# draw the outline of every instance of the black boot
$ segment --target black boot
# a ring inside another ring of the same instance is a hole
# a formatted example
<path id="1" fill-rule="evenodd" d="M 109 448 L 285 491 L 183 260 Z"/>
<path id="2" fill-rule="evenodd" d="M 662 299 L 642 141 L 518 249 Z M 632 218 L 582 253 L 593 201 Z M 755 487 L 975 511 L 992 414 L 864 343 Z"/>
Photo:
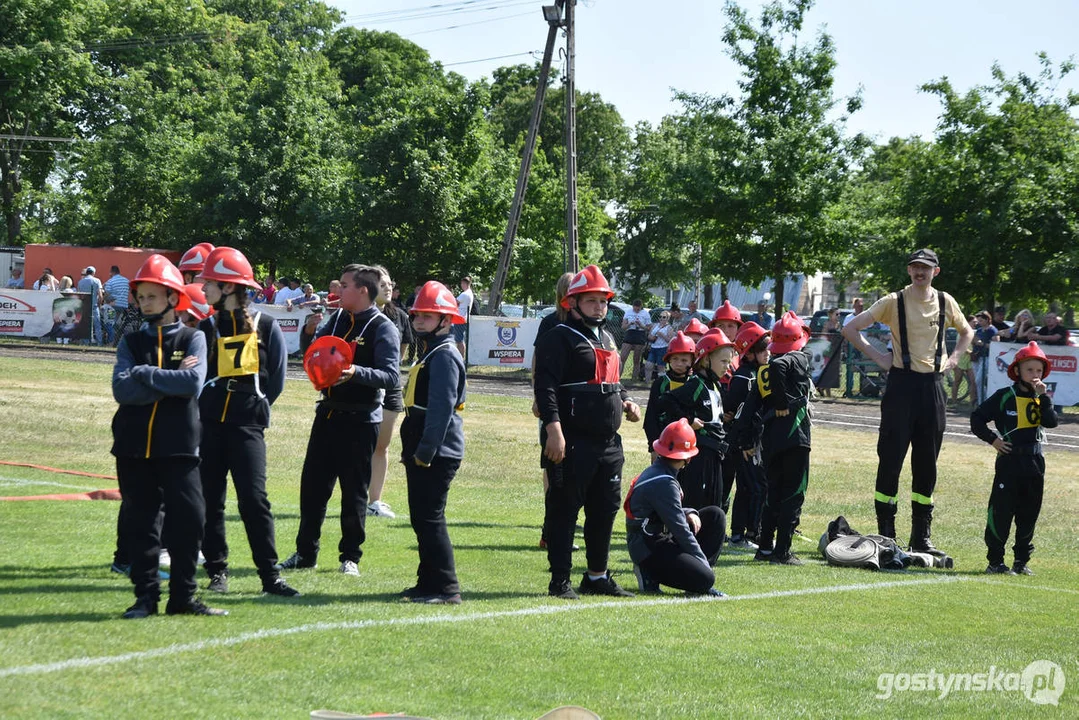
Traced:
<path id="1" fill-rule="evenodd" d="M 894 540 L 896 537 L 895 525 L 896 507 L 893 503 L 885 503 L 877 500 L 874 502 L 878 528 L 878 534 Z"/>
<path id="2" fill-rule="evenodd" d="M 931 513 L 924 510 L 919 511 L 918 507 L 925 507 L 916 505 L 912 519 L 912 529 L 910 541 L 910 549 L 915 552 L 927 553 L 936 557 L 945 558 L 947 554 L 933 545 L 930 539 L 932 518 Z"/>

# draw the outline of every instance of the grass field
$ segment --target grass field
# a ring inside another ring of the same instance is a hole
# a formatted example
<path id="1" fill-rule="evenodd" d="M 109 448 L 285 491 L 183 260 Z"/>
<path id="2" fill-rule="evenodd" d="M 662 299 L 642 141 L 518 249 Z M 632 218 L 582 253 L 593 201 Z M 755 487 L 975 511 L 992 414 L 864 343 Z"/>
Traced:
<path id="1" fill-rule="evenodd" d="M 118 617 L 132 601 L 131 584 L 108 570 L 115 539 L 116 502 L 0 501 L 0 717 L 304 717 L 316 707 L 361 712 L 404 712 L 437 718 L 534 718 L 556 705 L 581 704 L 608 718 L 669 717 L 1079 717 L 1079 568 L 1076 527 L 1079 516 L 1079 455 L 1051 450 L 1044 507 L 1035 538 L 1034 577 L 986 577 L 982 536 L 993 458 L 988 446 L 947 443 L 942 453 L 934 541 L 957 557 L 956 571 L 871 572 L 827 567 L 816 556 L 815 540 L 830 519 L 843 513 L 858 530 L 871 531 L 875 435 L 817 428 L 802 530 L 815 541 L 795 547 L 808 562 L 800 568 L 754 564 L 748 555 L 723 554 L 716 585 L 729 594 L 728 601 L 685 599 L 675 593 L 620 601 L 585 599 L 574 603 L 546 598 L 546 557 L 536 547 L 542 515 L 535 426 L 526 400 L 473 394 L 466 409 L 467 457 L 450 493 L 448 513 L 466 603 L 458 607 L 433 608 L 400 603 L 395 595 L 415 580 L 415 540 L 407 521 L 403 472 L 393 466 L 384 498 L 403 514 L 396 520 L 370 518 L 359 579 L 336 573 L 337 516 L 332 499 L 319 568 L 287 575 L 304 596 L 290 600 L 262 598 L 241 524 L 230 499 L 231 594 L 206 599 L 231 611 L 229 618 L 156 617 L 135 622 Z M 113 410 L 107 364 L 0 359 L 1 460 L 112 474 L 109 423 Z M 270 494 L 276 512 L 279 555 L 291 553 L 298 521 L 298 481 L 315 395 L 305 383 L 290 382 L 274 411 L 274 426 L 268 431 Z M 910 674 L 990 673 L 1020 673 L 1038 659 L 1056 663 L 1069 683 L 1057 706 L 1033 704 L 1022 690 L 915 692 L 905 686 Z M 0 495 L 32 495 L 117 487 L 113 481 L 0 465 Z M 626 427 L 627 481 L 646 465 L 645 445 L 638 425 Z M 619 519 L 610 566 L 626 586 L 634 585 Z M 909 528 L 909 508 L 900 508 L 900 531 Z"/>

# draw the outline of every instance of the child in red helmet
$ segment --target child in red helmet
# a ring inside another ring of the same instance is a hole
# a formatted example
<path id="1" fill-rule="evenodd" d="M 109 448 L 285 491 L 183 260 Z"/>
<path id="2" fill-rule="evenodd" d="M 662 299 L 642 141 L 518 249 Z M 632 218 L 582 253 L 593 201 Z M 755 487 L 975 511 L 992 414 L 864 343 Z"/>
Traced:
<path id="1" fill-rule="evenodd" d="M 403 591 L 404 598 L 416 603 L 437 604 L 461 604 L 461 598 L 452 545 L 446 528 L 445 511 L 449 487 L 463 459 L 465 442 L 460 411 L 465 403 L 466 367 L 450 333 L 452 326 L 465 323 L 452 292 L 443 284 L 430 280 L 422 287 L 410 311 L 421 360 L 410 369 L 404 400 L 406 416 L 401 426 L 402 458 L 406 473 L 410 522 L 416 534 L 419 556 L 416 585 Z"/>
<path id="2" fill-rule="evenodd" d="M 972 432 L 997 450 L 995 471 L 988 509 L 988 519 L 984 535 L 989 563 L 986 573 L 1033 575 L 1027 564 L 1034 549 L 1032 540 L 1043 497 L 1045 465 L 1041 444 L 1044 438 L 1044 428 L 1055 428 L 1057 423 L 1052 400 L 1047 394 L 1047 387 L 1043 380 L 1050 372 L 1049 360 L 1036 342 L 1031 342 L 1016 354 L 1008 369 L 1008 377 L 1014 381 L 1012 386 L 998 390 L 973 412 L 970 420 Z M 1010 569 L 1004 562 L 1005 547 L 1013 520 L 1016 528 L 1013 565 Z M 995 423 L 996 434 L 987 427 L 989 422 Z"/>
<path id="3" fill-rule="evenodd" d="M 643 421 L 643 427 L 649 447 L 658 439 L 663 426 L 660 421 L 660 404 L 663 395 L 684 385 L 692 373 L 692 367 L 695 357 L 696 347 L 695 342 L 684 333 L 679 331 L 669 345 L 663 360 L 667 365 L 667 370 L 653 382 Z"/>
<path id="4" fill-rule="evenodd" d="M 753 321 L 743 324 L 735 338 L 735 348 L 742 360 L 731 380 L 724 402 L 728 412 L 735 413 L 735 421 L 731 424 L 732 450 L 727 455 L 736 463 L 732 478 L 738 486 L 730 516 L 730 547 L 756 552 L 766 488 L 763 471 L 759 463 L 760 453 L 756 452 L 748 458 L 734 448 L 740 444 L 738 416 L 756 385 L 757 373 L 761 367 L 767 367 L 770 357 L 768 349 L 771 333 Z M 748 447 L 760 449 L 760 424 L 751 424 L 746 429 L 749 433 L 745 443 Z"/>
<path id="5" fill-rule="evenodd" d="M 112 384 L 114 397 L 119 405 L 112 424 L 114 441 L 112 447 L 123 500 L 121 529 L 131 561 L 130 578 L 135 587 L 136 602 L 122 615 L 126 619 L 141 619 L 158 613 L 161 524 L 158 518 L 162 505 L 168 518 L 166 539 L 172 563 L 166 614 L 226 615 L 225 611 L 209 608 L 195 597 L 197 556 L 202 539 L 205 508 L 199 476 L 199 437 L 198 398 L 206 373 L 206 346 L 203 334 L 178 322 L 176 309 L 185 286 L 180 271 L 161 255 L 150 255 L 131 283 L 135 300 L 146 323 L 140 331 L 127 334 L 119 344 Z"/>
<path id="6" fill-rule="evenodd" d="M 723 492 L 722 460 L 727 450 L 720 381 L 726 373 L 735 354 L 734 345 L 719 329 L 713 329 L 696 344 L 696 358 L 692 375 L 684 385 L 667 393 L 661 400 L 660 422 L 666 425 L 683 417 L 697 433 L 697 443 L 701 451 L 697 458 L 681 475 L 680 481 L 685 493 L 685 505 L 698 508 L 721 504 Z"/>
<path id="7" fill-rule="evenodd" d="M 696 509 L 683 507 L 681 488 L 677 479 L 679 472 L 699 453 L 696 434 L 685 419 L 680 419 L 666 427 L 652 446 L 656 460 L 632 482 L 623 506 L 626 513 L 627 543 L 641 592 L 658 592 L 661 584 L 691 593 L 723 597 L 723 593 L 714 588 L 715 576 L 711 566 L 717 557 L 725 534 L 724 517 L 721 508 L 713 506 Z"/>
<path id="8" fill-rule="evenodd" d="M 809 399 L 811 387 L 810 373 L 811 357 L 804 349 L 809 336 L 809 330 L 793 312 L 788 312 L 773 326 L 769 345 L 770 361 L 758 369 L 755 384 L 739 414 L 736 436 L 747 462 L 756 455 L 754 423 L 763 422 L 762 460 L 767 480 L 767 493 L 762 518 L 756 560 L 786 565 L 802 565 L 801 560 L 791 552 L 791 541 L 799 520 L 809 476 L 810 430 Z"/>

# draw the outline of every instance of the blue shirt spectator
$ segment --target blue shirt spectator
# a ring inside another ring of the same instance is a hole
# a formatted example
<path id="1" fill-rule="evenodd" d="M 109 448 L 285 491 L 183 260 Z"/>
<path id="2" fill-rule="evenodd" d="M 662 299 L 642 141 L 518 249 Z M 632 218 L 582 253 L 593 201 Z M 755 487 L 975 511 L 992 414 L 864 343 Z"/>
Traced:
<path id="1" fill-rule="evenodd" d="M 114 265 L 110 268 L 110 278 L 105 282 L 103 290 L 106 295 L 106 301 L 110 303 L 116 309 L 120 310 L 129 308 L 130 285 L 130 281 L 121 274 L 118 266 Z"/>

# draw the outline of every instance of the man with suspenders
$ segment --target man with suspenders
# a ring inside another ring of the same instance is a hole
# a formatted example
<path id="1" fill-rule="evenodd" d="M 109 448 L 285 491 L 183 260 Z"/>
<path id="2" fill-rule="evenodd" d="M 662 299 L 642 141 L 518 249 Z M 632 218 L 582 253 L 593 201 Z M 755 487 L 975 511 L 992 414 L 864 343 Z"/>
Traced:
<path id="1" fill-rule="evenodd" d="M 912 481 L 912 527 L 910 546 L 915 551 L 943 555 L 930 541 L 933 506 L 932 494 L 937 480 L 937 460 L 945 428 L 945 395 L 941 375 L 953 368 L 971 343 L 974 333 L 953 297 L 932 287 L 932 280 L 940 271 L 938 257 L 932 249 L 920 249 L 908 256 L 907 270 L 912 282 L 900 291 L 883 297 L 844 326 L 841 331 L 853 348 L 873 360 L 889 374 L 881 407 L 881 422 L 878 441 L 879 464 L 876 481 L 875 506 L 879 533 L 890 538 L 896 538 L 895 521 L 900 473 L 909 447 L 911 451 Z M 893 340 L 892 353 L 883 353 L 873 348 L 860 333 L 875 322 L 881 322 L 890 328 Z M 945 357 L 945 330 L 948 325 L 959 330 L 959 338 L 952 355 Z"/>
<path id="2" fill-rule="evenodd" d="M 386 389 L 399 385 L 400 335 L 393 321 L 380 312 L 375 302 L 383 276 L 376 268 L 351 263 L 342 270 L 340 308 L 331 315 L 315 336 L 335 335 L 355 345 L 353 363 L 333 386 L 322 391 L 312 428 L 301 477 L 300 498 L 300 522 L 295 553 L 279 565 L 283 569 L 315 567 L 319 548 L 319 540 L 328 502 L 336 483 L 340 478 L 342 501 L 341 523 L 342 537 L 339 546 L 340 572 L 350 575 L 359 575 L 358 565 L 365 536 L 365 522 L 372 463 L 382 416 L 382 403 Z"/>

